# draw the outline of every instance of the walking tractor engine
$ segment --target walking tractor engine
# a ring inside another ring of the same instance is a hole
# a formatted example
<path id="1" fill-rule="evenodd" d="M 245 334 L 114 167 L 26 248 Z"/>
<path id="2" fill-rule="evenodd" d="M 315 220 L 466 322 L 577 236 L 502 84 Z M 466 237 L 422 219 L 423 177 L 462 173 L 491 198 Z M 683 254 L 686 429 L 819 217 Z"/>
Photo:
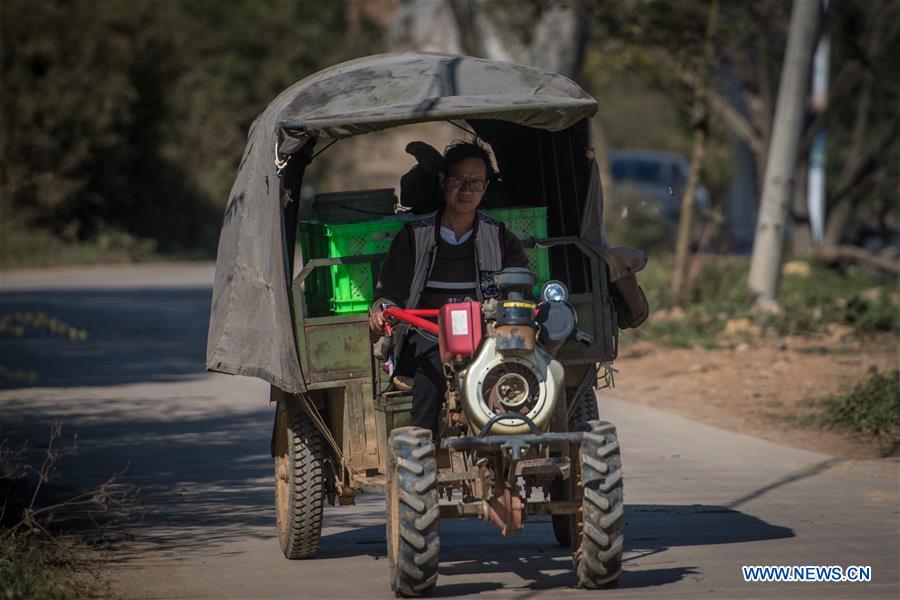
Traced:
<path id="1" fill-rule="evenodd" d="M 468 424 L 474 432 L 502 435 L 534 433 L 535 428 L 545 429 L 554 413 L 559 396 L 564 387 L 564 369 L 540 343 L 536 318 L 551 312 L 545 306 L 539 311 L 535 302 L 526 299 L 526 293 L 534 286 L 534 275 L 526 269 L 506 269 L 495 276 L 501 297 L 486 301 L 478 312 L 473 309 L 462 312 L 453 305 L 443 307 L 439 318 L 440 340 L 454 340 L 454 317 L 461 324 L 464 316 L 473 322 L 473 329 L 480 334 L 482 311 L 485 324 L 484 340 L 471 362 L 455 361 L 460 355 L 445 354 L 443 341 L 441 355 L 449 374 L 448 389 L 457 391 L 462 411 Z M 555 339 L 570 333 L 547 330 L 546 337 L 553 351 L 567 338 Z M 563 302 L 554 302 L 563 306 L 562 311 L 571 315 L 570 324 L 574 330 L 574 311 Z M 479 307 L 477 303 L 462 303 Z"/>
<path id="2" fill-rule="evenodd" d="M 392 586 L 402 595 L 418 595 L 432 586 L 436 577 L 438 521 L 435 517 L 477 517 L 496 525 L 505 537 L 521 530 L 529 515 L 552 515 L 554 533 L 559 542 L 572 547 L 578 581 L 584 587 L 615 586 L 621 567 L 622 539 L 622 501 L 618 446 L 614 426 L 597 420 L 573 424 L 572 414 L 597 411 L 592 389 L 568 399 L 564 368 L 555 356 L 568 340 L 591 345 L 591 336 L 576 329 L 577 314 L 568 300 L 568 289 L 557 280 L 544 284 L 539 302 L 530 298 L 537 277 L 527 268 L 507 268 L 493 275 L 498 295 L 481 303 L 470 300 L 450 303 L 437 310 L 386 308 L 384 315 L 438 335 L 438 350 L 447 384 L 439 441 L 432 440 L 430 431 L 414 427 L 397 427 L 390 433 L 386 491 L 388 518 L 388 554 L 392 567 Z M 438 317 L 436 325 L 426 317 Z"/>

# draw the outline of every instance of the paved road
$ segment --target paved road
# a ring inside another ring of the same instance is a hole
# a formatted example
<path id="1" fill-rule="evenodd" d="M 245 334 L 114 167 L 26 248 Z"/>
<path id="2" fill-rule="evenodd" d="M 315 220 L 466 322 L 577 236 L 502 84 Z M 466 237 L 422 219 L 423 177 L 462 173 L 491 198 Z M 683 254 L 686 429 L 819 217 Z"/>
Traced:
<path id="1" fill-rule="evenodd" d="M 320 556 L 316 560 L 290 562 L 281 558 L 274 535 L 272 470 L 268 450 L 272 415 L 265 384 L 251 379 L 205 374 L 202 370 L 212 271 L 208 264 L 69 270 L 0 274 L 0 310 L 44 311 L 91 332 L 89 340 L 78 344 L 36 333 L 0 343 L 0 366 L 37 373 L 35 384 L 3 382 L 0 392 L 0 423 L 25 422 L 38 440 L 51 418 L 65 418 L 65 431 L 78 433 L 81 452 L 63 463 L 62 480 L 89 488 L 129 463 L 128 482 L 142 487 L 143 507 L 128 526 L 136 540 L 121 544 L 122 552 L 109 571 L 115 590 L 127 598 L 389 598 L 381 497 L 364 495 L 355 507 L 327 508 Z M 626 479 L 626 561 L 620 589 L 598 593 L 574 589 L 568 552 L 555 545 L 548 520 L 530 521 L 522 534 L 504 541 L 492 528 L 477 521 L 443 521 L 439 596 L 664 598 L 801 597 L 899 597 L 900 529 L 897 462 L 870 461 L 844 462 L 711 427 L 602 395 L 601 413 L 619 425 Z M 747 564 L 872 566 L 872 583 L 743 583 L 739 567 Z"/>

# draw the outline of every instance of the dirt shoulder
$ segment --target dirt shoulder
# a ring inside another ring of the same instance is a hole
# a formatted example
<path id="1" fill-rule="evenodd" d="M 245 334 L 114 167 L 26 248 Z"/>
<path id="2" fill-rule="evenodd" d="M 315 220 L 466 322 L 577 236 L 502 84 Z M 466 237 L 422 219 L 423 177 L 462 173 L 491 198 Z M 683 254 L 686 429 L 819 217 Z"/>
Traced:
<path id="1" fill-rule="evenodd" d="M 843 458 L 873 458 L 879 456 L 877 444 L 863 440 L 855 434 L 830 430 L 803 424 L 803 420 L 816 412 L 815 400 L 844 391 L 864 379 L 870 366 L 876 366 L 880 371 L 896 368 L 898 363 L 898 343 L 892 335 L 884 335 L 863 340 L 838 340 L 824 336 L 790 338 L 749 346 L 743 343 L 735 349 L 673 349 L 645 342 L 632 343 L 624 347 L 616 363 L 616 397 L 668 411 L 734 431 L 790 446 L 817 451 Z"/>

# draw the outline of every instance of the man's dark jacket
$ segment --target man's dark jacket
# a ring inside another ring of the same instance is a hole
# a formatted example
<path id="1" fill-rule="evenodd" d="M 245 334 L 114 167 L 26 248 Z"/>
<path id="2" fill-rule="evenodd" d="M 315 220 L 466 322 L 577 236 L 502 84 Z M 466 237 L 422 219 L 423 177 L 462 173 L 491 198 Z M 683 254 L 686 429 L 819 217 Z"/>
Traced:
<path id="1" fill-rule="evenodd" d="M 495 272 L 508 267 L 528 267 L 529 263 L 521 243 L 501 222 L 481 213 L 477 214 L 472 235 L 462 244 L 454 245 L 443 240 L 440 234 L 440 212 L 429 217 L 408 223 L 395 237 L 384 262 L 376 288 L 373 309 L 380 308 L 383 303 L 409 308 L 436 308 L 451 299 L 469 297 L 480 301 L 497 294 L 492 278 Z"/>

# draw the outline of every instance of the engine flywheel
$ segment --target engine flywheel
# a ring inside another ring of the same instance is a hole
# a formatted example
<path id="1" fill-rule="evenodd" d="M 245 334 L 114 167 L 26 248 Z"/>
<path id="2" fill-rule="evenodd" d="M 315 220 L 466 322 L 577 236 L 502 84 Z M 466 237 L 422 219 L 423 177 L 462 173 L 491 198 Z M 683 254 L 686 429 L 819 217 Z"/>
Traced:
<path id="1" fill-rule="evenodd" d="M 515 363 L 503 363 L 494 367 L 487 375 L 482 386 L 482 394 L 486 403 L 496 415 L 509 412 L 520 412 L 525 415 L 533 409 L 539 398 L 540 391 L 538 379 L 530 369 L 523 365 Z"/>

